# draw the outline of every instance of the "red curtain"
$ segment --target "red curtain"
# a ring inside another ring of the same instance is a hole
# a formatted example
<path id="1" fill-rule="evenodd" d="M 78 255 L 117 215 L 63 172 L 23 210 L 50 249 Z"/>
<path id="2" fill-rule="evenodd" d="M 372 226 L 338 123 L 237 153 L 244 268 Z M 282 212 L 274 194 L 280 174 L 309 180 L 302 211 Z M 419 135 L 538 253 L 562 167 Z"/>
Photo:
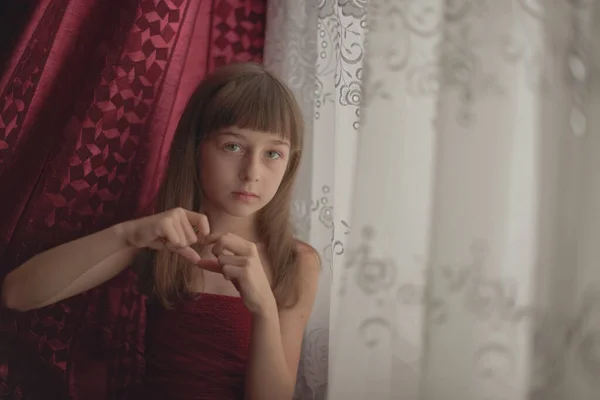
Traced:
<path id="1" fill-rule="evenodd" d="M 0 81 L 0 278 L 13 268 L 39 252 L 143 213 L 151 203 L 159 182 L 174 129 L 187 99 L 202 77 L 216 66 L 233 61 L 261 60 L 264 36 L 266 0 L 43 0 L 31 8 L 32 14 L 8 57 L 0 60 L 4 66 Z M 122 398 L 143 372 L 144 300 L 135 289 L 133 273 L 128 271 L 99 288 L 56 305 L 28 313 L 16 313 L 0 308 L 0 397 L 35 399 L 75 398 L 88 399 Z"/>

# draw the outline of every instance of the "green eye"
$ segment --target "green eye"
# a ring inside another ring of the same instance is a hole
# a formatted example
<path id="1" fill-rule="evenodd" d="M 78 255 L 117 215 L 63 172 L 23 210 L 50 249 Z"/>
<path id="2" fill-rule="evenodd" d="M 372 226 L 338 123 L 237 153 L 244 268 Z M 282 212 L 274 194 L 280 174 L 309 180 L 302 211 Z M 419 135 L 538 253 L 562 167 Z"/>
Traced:
<path id="1" fill-rule="evenodd" d="M 232 152 L 236 152 L 242 149 L 241 148 L 239 145 L 235 144 L 227 144 L 223 147 L 227 150 Z"/>
<path id="2" fill-rule="evenodd" d="M 281 158 L 281 154 L 279 152 L 275 151 L 268 151 L 267 153 L 267 157 L 270 159 L 277 159 Z"/>

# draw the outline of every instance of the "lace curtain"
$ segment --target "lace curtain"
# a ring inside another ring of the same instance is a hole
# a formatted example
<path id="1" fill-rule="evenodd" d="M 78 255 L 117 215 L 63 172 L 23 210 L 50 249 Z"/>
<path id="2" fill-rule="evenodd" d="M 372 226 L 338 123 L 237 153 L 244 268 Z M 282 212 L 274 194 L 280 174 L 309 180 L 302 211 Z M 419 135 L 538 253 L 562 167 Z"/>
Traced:
<path id="1" fill-rule="evenodd" d="M 600 387 L 600 185 L 600 76 L 599 72 L 600 2 L 592 0 L 373 0 L 270 1 L 269 6 L 265 54 L 267 64 L 287 80 L 301 99 L 309 125 L 306 156 L 298 187 L 296 208 L 300 235 L 322 252 L 324 267 L 320 292 L 305 340 L 297 397 L 303 399 L 328 399 L 597 400 Z"/>
<path id="2" fill-rule="evenodd" d="M 327 390 L 330 344 L 337 339 L 329 335 L 337 304 L 336 287 L 340 280 L 338 276 L 351 229 L 349 219 L 361 97 L 363 46 L 366 10 L 364 1 L 269 0 L 265 44 L 265 64 L 284 78 L 294 91 L 302 106 L 307 127 L 304 159 L 300 170 L 293 209 L 298 236 L 315 247 L 321 255 L 323 269 L 314 311 L 307 328 L 299 370 L 296 398 L 304 400 L 325 399 Z"/>

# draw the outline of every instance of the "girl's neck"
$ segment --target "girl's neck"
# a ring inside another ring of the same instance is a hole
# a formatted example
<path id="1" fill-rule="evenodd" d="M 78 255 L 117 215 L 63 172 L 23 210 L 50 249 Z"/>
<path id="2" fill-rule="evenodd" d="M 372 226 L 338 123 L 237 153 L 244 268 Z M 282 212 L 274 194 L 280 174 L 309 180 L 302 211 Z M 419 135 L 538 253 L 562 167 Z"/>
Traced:
<path id="1" fill-rule="evenodd" d="M 213 208 L 208 205 L 203 205 L 201 212 L 206 215 L 209 221 L 210 231 L 211 235 L 215 234 L 232 233 L 249 241 L 257 243 L 260 241 L 255 222 L 256 219 L 255 214 L 247 217 L 238 217 L 230 215 L 222 211 Z"/>

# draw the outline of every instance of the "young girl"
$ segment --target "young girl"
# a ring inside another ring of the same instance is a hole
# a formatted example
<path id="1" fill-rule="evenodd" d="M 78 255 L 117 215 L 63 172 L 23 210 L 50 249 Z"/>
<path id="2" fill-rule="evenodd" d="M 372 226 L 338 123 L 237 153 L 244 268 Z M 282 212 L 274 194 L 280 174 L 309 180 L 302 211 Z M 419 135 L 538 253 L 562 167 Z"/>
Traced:
<path id="1" fill-rule="evenodd" d="M 166 177 L 159 195 L 157 214 L 119 224 L 37 255 L 10 273 L 3 282 L 2 297 L 7 307 L 23 311 L 42 307 L 81 293 L 105 282 L 133 264 L 139 269 L 140 285 L 148 288 L 149 300 L 147 309 L 145 398 L 192 399 L 238 399 L 283 400 L 292 398 L 304 329 L 313 305 L 319 271 L 319 258 L 311 247 L 294 239 L 290 219 L 291 191 L 300 160 L 303 134 L 301 113 L 292 93 L 284 84 L 257 64 L 231 64 L 217 70 L 201 83 L 190 100 L 179 124 L 172 144 Z"/>

